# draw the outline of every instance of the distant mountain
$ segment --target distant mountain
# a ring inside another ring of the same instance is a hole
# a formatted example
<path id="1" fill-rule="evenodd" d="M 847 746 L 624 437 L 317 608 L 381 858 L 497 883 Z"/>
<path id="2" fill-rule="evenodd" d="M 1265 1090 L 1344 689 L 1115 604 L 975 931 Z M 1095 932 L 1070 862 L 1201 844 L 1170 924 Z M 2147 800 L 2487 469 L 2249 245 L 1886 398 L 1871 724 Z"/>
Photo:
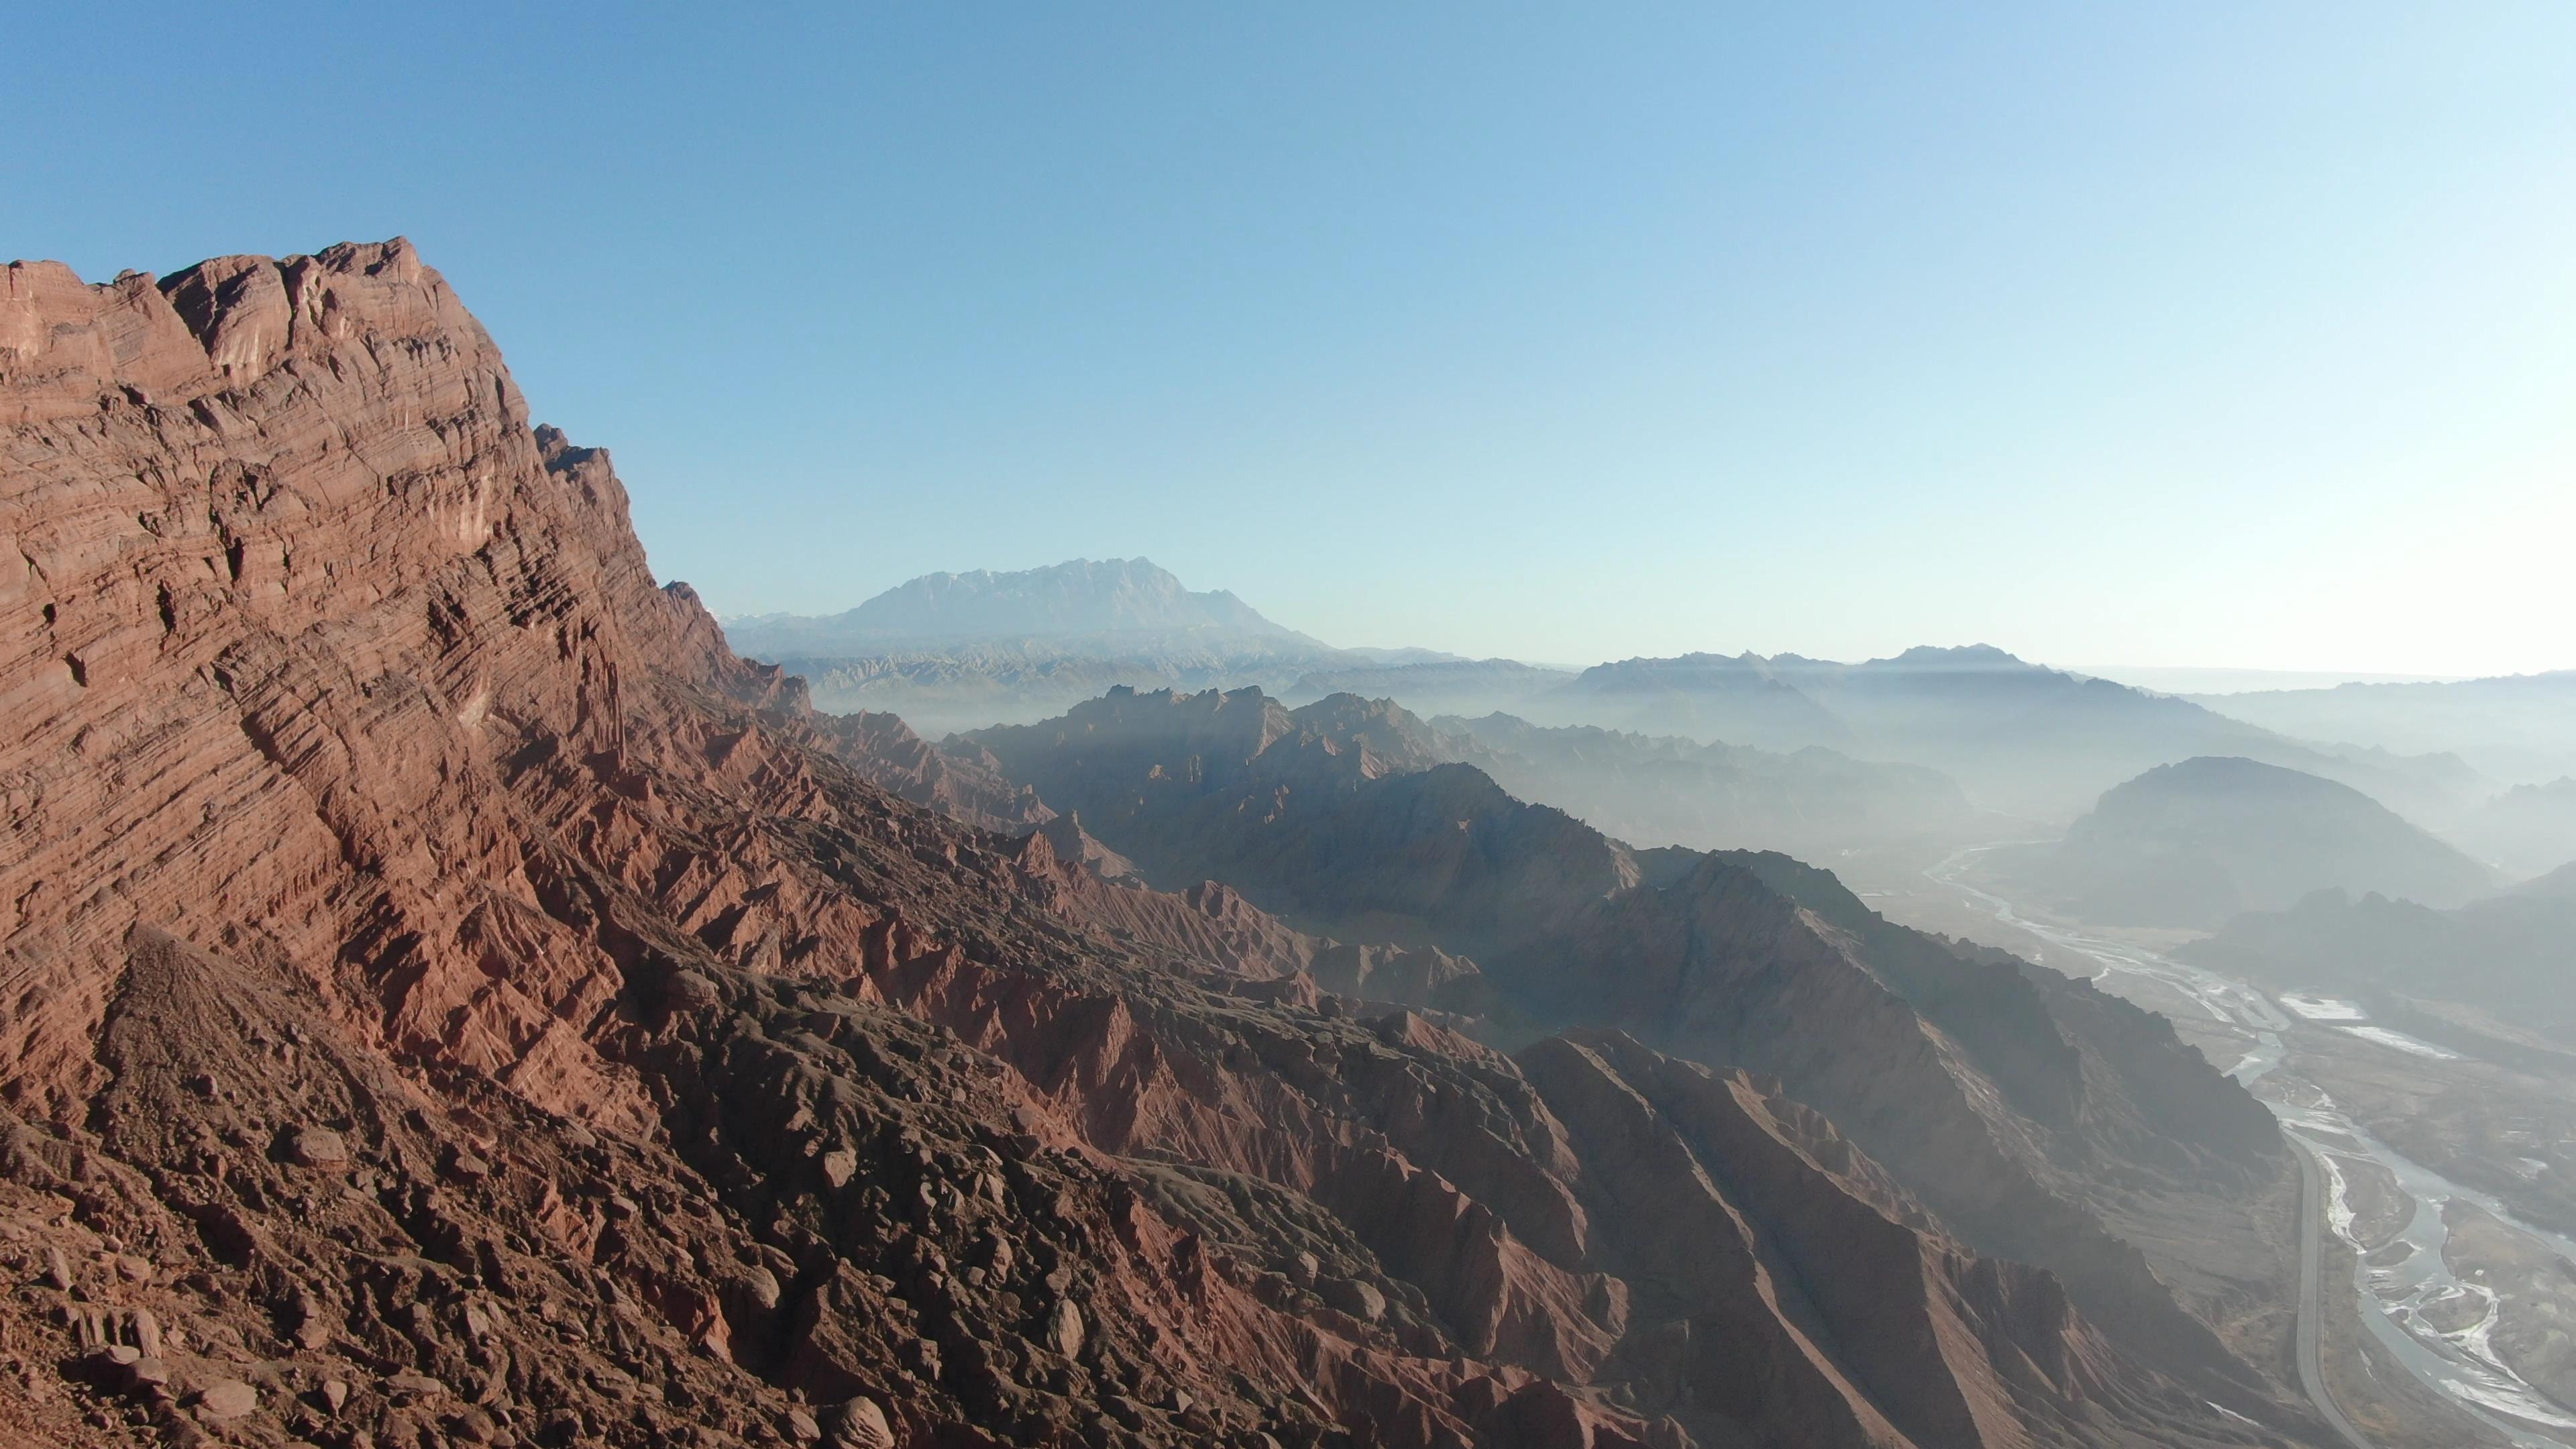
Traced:
<path id="1" fill-rule="evenodd" d="M 735 620 L 725 626 L 730 645 L 808 679 L 816 705 L 835 712 L 882 711 L 897 714 L 924 736 L 1047 717 L 1116 686 L 1194 689 L 1284 685 L 1316 667 L 1398 667 L 1443 656 L 1416 650 L 1344 651 L 1275 623 L 1228 591 L 1192 591 L 1170 572 L 1139 558 L 1068 563 L 1017 572 L 934 573 L 915 578 L 840 614 L 818 617 L 777 614 Z"/>
<path id="2" fill-rule="evenodd" d="M 2576 773 L 2576 669 L 2440 683 L 2351 683 L 2328 689 L 2282 690 L 2195 696 L 2196 701 L 2228 716 L 2302 738 L 2351 742 L 2408 754 L 2444 751 L 2457 753 L 2478 770 L 2508 783 L 2537 783 Z"/>
<path id="3" fill-rule="evenodd" d="M 879 711 L 895 714 L 930 739 L 996 724 L 1035 722 L 1118 687 L 1197 689 L 1282 686 L 1320 662 L 1316 653 L 1293 649 L 1274 653 L 1234 640 L 1180 637 L 1094 636 L 1013 643 L 969 642 L 950 647 L 836 655 L 782 654 L 772 661 L 809 681 L 815 705 L 832 712 Z"/>
<path id="4" fill-rule="evenodd" d="M 1852 731 L 1836 714 L 1785 676 L 1773 660 L 1749 653 L 1736 656 L 1696 653 L 1670 658 L 1634 658 L 1589 668 L 1550 697 L 1536 713 L 1548 723 L 1587 723 L 1779 750 L 1793 750 L 1810 745 L 1844 746 L 1852 741 Z M 1780 662 L 1807 663 L 1784 655 Z"/>
<path id="5" fill-rule="evenodd" d="M 2456 906 L 2493 888 L 2495 878 L 2484 867 L 2359 792 L 2340 783 L 2243 758 L 2204 757 L 2152 769 L 2106 793 L 2057 846 L 2010 855 L 1998 852 L 1995 868 L 2015 875 L 2073 914 L 2102 924 L 2215 928 L 2242 911 L 2281 911 L 2321 889 L 2379 893 L 2439 909 Z"/>
<path id="6" fill-rule="evenodd" d="M 1396 667 L 1431 664 L 1461 664 L 1473 662 L 1461 656 L 1443 651 L 1416 647 L 1385 647 L 1355 646 L 1337 651 L 1372 665 Z M 1487 661 L 1507 663 L 1511 661 Z"/>
<path id="7" fill-rule="evenodd" d="M 1466 716 L 1518 711 L 1576 678 L 1575 671 L 1536 666 L 1501 658 L 1478 660 L 1443 658 L 1384 660 L 1318 669 L 1304 673 L 1279 694 L 1285 702 L 1302 703 L 1337 693 L 1391 699 L 1417 714 Z"/>
<path id="8" fill-rule="evenodd" d="M 2497 865 L 2510 875 L 2534 875 L 2576 861 L 2576 777 L 2562 777 L 2544 784 L 2523 784 L 2495 795 L 2451 826 L 2448 835 L 2472 855 Z"/>
<path id="9" fill-rule="evenodd" d="M 2375 1016 L 2388 1016 L 2397 998 L 2464 1004 L 2497 1024 L 2480 1034 L 2534 1033 L 2564 1046 L 2576 1046 L 2576 915 L 2576 864 L 2514 889 L 2446 911 L 2380 896 L 2327 890 L 2305 898 L 2286 910 L 2244 914 L 2213 936 L 2181 948 L 2186 958 L 2281 988 L 2314 990 L 2371 1000 Z"/>
<path id="10" fill-rule="evenodd" d="M 1614 837 L 1641 846 L 1775 850 L 1805 859 L 1834 861 L 1852 852 L 1911 842 L 1991 838 L 2000 821 L 1974 808 L 1955 781 L 1928 767 L 1863 761 L 1816 746 L 1790 753 L 1606 730 L 1590 726 L 1544 727 L 1498 712 L 1480 718 L 1436 717 L 1430 727 L 1484 747 L 1474 762 L 1520 798 L 1564 809 Z"/>
<path id="11" fill-rule="evenodd" d="M 2080 675 L 2103 678 L 2153 692 L 2186 696 L 2219 695 L 2256 691 L 2329 689 L 2345 683 L 2407 683 L 2440 682 L 2453 676 L 2413 675 L 2218 667 L 2093 665 L 2072 663 L 2055 666 Z"/>
<path id="12" fill-rule="evenodd" d="M 741 618 L 726 626 L 731 645 L 806 678 L 821 709 L 890 712 L 927 737 L 1049 718 L 1115 687 L 1193 692 L 1251 687 L 1296 702 L 1342 693 L 1393 700 L 1418 714 L 1477 718 L 1499 712 L 1544 728 L 1582 727 L 1790 754 L 1818 746 L 1850 758 L 1925 766 L 1955 781 L 1975 808 L 2046 822 L 2071 820 L 2111 786 L 2153 766 L 2211 754 L 2257 759 L 2349 784 L 2409 816 L 2448 830 L 2494 793 L 2493 785 L 2455 758 L 2305 743 L 2186 700 L 2031 664 L 1995 647 L 1923 648 L 1856 664 L 1785 655 L 1701 653 L 1610 662 L 1577 672 L 1500 659 L 1471 660 L 1421 649 L 1342 649 L 1275 623 L 1229 591 L 1196 591 L 1145 559 L 1072 562 L 1028 571 L 925 574 L 838 615 Z M 1633 823 L 1662 817 L 1622 809 L 1608 813 Z"/>
<path id="13" fill-rule="evenodd" d="M 2344 781 L 2398 806 L 2424 814 L 2480 792 L 2473 775 L 2453 761 L 2418 761 L 2313 747 L 2179 699 L 2031 664 L 1991 645 L 1954 648 L 1917 647 L 1892 658 L 1850 664 L 1785 654 L 1636 659 L 1595 667 L 1529 712 L 1546 723 L 1587 722 L 1788 750 L 1817 744 L 1859 756 L 1929 765 L 1957 779 L 1980 806 L 2040 820 L 2069 819 L 2114 784 L 2153 766 L 2204 755 L 2246 756 Z"/>
<path id="14" fill-rule="evenodd" d="M 1133 636 L 1158 639 L 1186 638 L 1223 646 L 1256 641 L 1260 649 L 1335 653 L 1318 640 L 1276 624 L 1228 591 L 1189 591 L 1177 577 L 1143 558 L 1095 561 L 1079 559 L 1043 568 L 1011 572 L 931 573 L 896 586 L 843 613 L 820 617 L 774 614 L 733 621 L 726 626 L 729 643 L 753 653 L 822 655 L 869 652 L 895 647 L 942 648 L 963 644 Z"/>

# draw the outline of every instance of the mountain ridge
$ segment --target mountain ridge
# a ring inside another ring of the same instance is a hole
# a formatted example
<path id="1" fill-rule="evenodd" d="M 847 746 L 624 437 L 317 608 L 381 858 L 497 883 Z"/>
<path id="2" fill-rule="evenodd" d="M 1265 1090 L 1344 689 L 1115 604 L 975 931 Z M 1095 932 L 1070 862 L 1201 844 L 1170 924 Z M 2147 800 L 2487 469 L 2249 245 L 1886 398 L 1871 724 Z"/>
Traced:
<path id="1" fill-rule="evenodd" d="M 2443 824 L 2472 818 L 2490 789 L 2459 760 L 2305 743 L 2181 698 L 2030 663 L 1992 644 L 1917 647 L 1851 664 L 1790 653 L 1636 656 L 1570 672 L 1506 659 L 1465 660 L 1426 650 L 1346 650 L 1274 624 L 1227 591 L 1190 592 L 1174 576 L 1142 559 L 1068 562 L 1034 570 L 923 574 L 837 616 L 770 615 L 727 622 L 731 643 L 806 678 L 823 707 L 896 713 L 928 737 L 1044 719 L 1115 687 L 1189 690 L 1251 688 L 1298 700 L 1342 692 L 1396 698 L 1423 715 L 1513 714 L 1549 728 L 1587 726 L 1788 753 L 1816 745 L 1860 759 L 1932 767 L 1959 781 L 1981 809 L 2045 820 L 2072 819 L 2108 788 L 2150 766 L 2203 755 L 2240 753 L 2343 780 L 2414 816 Z"/>
<path id="2" fill-rule="evenodd" d="M 1569 1010 L 1679 1056 L 1768 1072 L 1838 1122 L 1867 1125 L 1858 1141 L 1915 1186 L 1952 1181 L 1926 1199 L 1990 1251 L 2076 1273 L 2080 1299 L 2124 1322 L 2167 1321 L 2169 1351 L 2194 1360 L 2198 1330 L 2145 1305 L 2165 1294 L 2144 1261 L 2098 1246 L 2112 1240 L 2072 1180 L 2002 1144 L 2067 1131 L 2088 1112 L 2084 1082 L 2125 1101 L 2105 1062 L 2172 1082 L 2194 1121 L 2227 1122 L 2258 1160 L 2273 1132 L 2267 1113 L 2175 1041 L 2163 1021 L 2046 973 L 1888 926 L 1826 875 L 1781 859 L 1674 850 L 1632 852 L 1555 810 L 1514 801 L 1472 764 L 1425 757 L 1401 710 L 1349 699 L 1293 709 L 1248 690 L 1187 696 L 1117 692 L 1050 724 L 996 728 L 970 737 L 1016 780 L 1080 813 L 1087 827 L 1160 883 L 1215 878 L 1303 928 L 1445 949 L 1474 958 L 1541 1031 Z M 1831 1019 L 1875 1044 L 1855 1057 L 1802 1035 L 1791 1022 Z M 1551 967 L 1564 958 L 1590 963 L 1579 980 Z M 1843 922 L 1825 925 L 1786 885 Z M 2014 1102 L 1993 1120 L 1970 1102 Z M 1947 1176 L 1973 1157 L 1975 1184 Z M 1938 1141 L 1948 1168 L 1923 1153 Z"/>
<path id="3" fill-rule="evenodd" d="M 2219 712 L 2295 736 L 2378 747 L 2399 753 L 2457 751 L 2483 772 L 2511 785 L 2535 784 L 2576 773 L 2576 668 L 2447 681 L 2348 682 L 2331 688 L 2257 691 L 2193 698 Z"/>

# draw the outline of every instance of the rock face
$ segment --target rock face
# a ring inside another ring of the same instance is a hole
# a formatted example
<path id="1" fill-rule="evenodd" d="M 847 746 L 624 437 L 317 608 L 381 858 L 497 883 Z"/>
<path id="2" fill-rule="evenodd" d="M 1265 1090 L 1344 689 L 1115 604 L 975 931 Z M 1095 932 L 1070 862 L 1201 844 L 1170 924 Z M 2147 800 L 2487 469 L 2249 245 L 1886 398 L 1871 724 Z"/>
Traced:
<path id="1" fill-rule="evenodd" d="M 1382 896 L 1458 942 L 1317 935 L 1222 887 L 1172 895 L 1126 882 L 1142 815 L 1044 795 L 881 723 L 816 717 L 792 679 L 735 657 L 689 591 L 651 580 L 607 456 L 534 428 L 495 348 L 435 273 L 399 241 L 86 285 L 57 265 L 0 274 L 0 690 L 16 727 L 0 745 L 0 1258 L 16 1285 L 0 1302 L 0 1426 L 12 1443 L 671 1444 L 1574 1446 L 2251 1443 L 2257 1431 L 2314 1443 L 2316 1424 L 2176 1307 L 2122 1300 L 2127 1270 L 1981 1256 L 1990 1219 L 2038 1207 L 2037 1247 L 2069 1242 L 2027 1170 L 1980 1214 L 1874 1158 L 1917 1126 L 1984 1162 L 2003 1123 L 2127 1110 L 2166 1050 L 2094 1000 L 2035 1000 L 2003 959 L 1899 956 L 1767 885 L 1712 958 L 1632 896 L 1648 879 L 1716 873 L 1676 902 L 1754 890 L 1758 869 L 1599 849 L 1561 815 L 1486 809 L 1472 771 L 1423 756 L 1405 718 L 1342 709 L 1327 736 L 1280 729 L 1264 707 L 1203 711 L 1204 759 L 1284 745 L 1324 782 L 1409 810 L 1425 869 Z M 1479 1042 L 1492 979 L 1539 1001 L 1535 958 L 1466 959 L 1526 924 L 1610 916 L 1616 1027 L 1677 974 L 1706 1030 L 1723 1011 L 1814 1035 L 1757 1072 L 1677 1059 L 1616 1028 Z M 2278 1154 L 2185 1084 L 2145 1140 L 2197 1171 L 2261 1180 Z M 1814 1110 L 1836 1062 L 1865 1052 L 1935 1071 L 1849 1101 L 1854 1138 Z M 1920 1082 L 1983 1083 L 2020 1105 L 2008 1119 L 1952 1090 L 1929 1117 L 1898 1110 Z M 1525 897 L 1481 935 L 1460 913 L 1501 884 Z M 2028 1053 L 1979 1035 L 1988 1021 L 2048 1028 Z M 1814 985 L 1803 1002 L 1751 990 L 1765 970 Z M 1471 869 L 1452 836 L 1511 866 Z"/>

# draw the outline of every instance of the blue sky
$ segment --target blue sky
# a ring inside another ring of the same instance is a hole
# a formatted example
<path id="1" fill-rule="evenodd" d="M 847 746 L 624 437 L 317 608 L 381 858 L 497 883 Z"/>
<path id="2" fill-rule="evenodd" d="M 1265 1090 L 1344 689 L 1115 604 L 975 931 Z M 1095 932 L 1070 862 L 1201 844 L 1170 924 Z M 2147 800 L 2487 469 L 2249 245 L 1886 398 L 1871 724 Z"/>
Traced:
<path id="1" fill-rule="evenodd" d="M 917 572 L 1141 554 L 1328 639 L 1570 661 L 1705 648 L 1857 657 L 1979 639 L 2052 661 L 2467 674 L 2576 666 L 2576 6 L 2458 5 L 1867 6 L 1184 5 L 486 8 L 45 6 L 13 15 L 0 116 L 0 255 L 60 257 L 92 276 L 408 233 L 499 338 L 539 416 L 615 453 L 658 574 L 693 581 L 722 613 L 836 610 Z"/>

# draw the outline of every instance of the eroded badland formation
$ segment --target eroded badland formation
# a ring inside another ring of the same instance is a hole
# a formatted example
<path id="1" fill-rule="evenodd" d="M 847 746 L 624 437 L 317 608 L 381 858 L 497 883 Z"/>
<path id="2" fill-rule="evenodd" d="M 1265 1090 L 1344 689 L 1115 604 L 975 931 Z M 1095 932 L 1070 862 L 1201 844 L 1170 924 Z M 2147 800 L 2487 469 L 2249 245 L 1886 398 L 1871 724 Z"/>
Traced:
<path id="1" fill-rule="evenodd" d="M 798 681 L 736 657 L 690 591 L 652 580 L 607 456 L 535 427 L 497 349 L 439 276 L 400 241 L 88 284 L 52 263 L 0 273 L 0 1042 L 0 1442 L 26 1443 L 1119 1445 L 2240 1445 L 2326 1442 L 2291 1373 L 2294 1165 L 2265 1112 L 2149 1015 L 2047 971 L 1882 922 L 1826 876 L 1781 858 L 1635 850 L 1406 749 L 1407 716 L 1341 697 L 1292 713 L 1258 696 L 1119 696 L 962 753 L 933 750 L 889 718 L 817 715 Z"/>

